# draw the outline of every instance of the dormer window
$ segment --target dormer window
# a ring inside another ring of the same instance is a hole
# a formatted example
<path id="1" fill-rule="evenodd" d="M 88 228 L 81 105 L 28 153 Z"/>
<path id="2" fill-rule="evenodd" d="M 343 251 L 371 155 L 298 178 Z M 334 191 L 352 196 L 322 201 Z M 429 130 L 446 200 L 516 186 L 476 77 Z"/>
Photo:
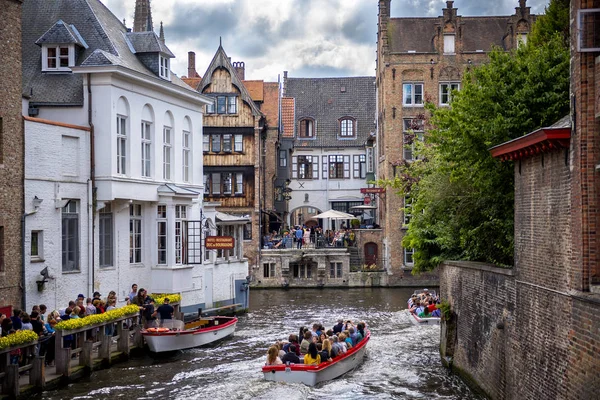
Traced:
<path id="1" fill-rule="evenodd" d="M 74 45 L 43 45 L 42 50 L 42 71 L 71 71 L 70 67 L 75 66 L 74 53 Z"/>
<path id="2" fill-rule="evenodd" d="M 314 120 L 308 118 L 304 118 L 299 121 L 299 135 L 297 135 L 301 138 L 313 138 L 314 136 Z"/>
<path id="3" fill-rule="evenodd" d="M 355 120 L 349 117 L 345 117 L 340 120 L 340 136 L 345 138 L 350 137 L 354 137 L 355 135 Z"/>
<path id="4" fill-rule="evenodd" d="M 170 79 L 169 58 L 166 57 L 162 55 L 159 55 L 159 75 L 160 77 L 165 79 L 170 80 Z"/>

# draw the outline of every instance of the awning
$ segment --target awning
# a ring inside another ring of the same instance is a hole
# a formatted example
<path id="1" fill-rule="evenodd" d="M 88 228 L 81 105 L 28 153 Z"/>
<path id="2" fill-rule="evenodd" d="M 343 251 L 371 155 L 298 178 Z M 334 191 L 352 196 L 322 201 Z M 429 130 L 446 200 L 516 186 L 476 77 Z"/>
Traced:
<path id="1" fill-rule="evenodd" d="M 169 196 L 169 195 L 173 196 L 198 197 L 201 193 L 198 191 L 178 186 L 177 185 L 168 183 L 160 186 L 157 189 L 158 195 Z"/>
<path id="2" fill-rule="evenodd" d="M 216 219 L 217 223 L 226 224 L 244 224 L 250 221 L 250 219 L 248 218 L 235 216 L 217 211 L 216 214 Z"/>

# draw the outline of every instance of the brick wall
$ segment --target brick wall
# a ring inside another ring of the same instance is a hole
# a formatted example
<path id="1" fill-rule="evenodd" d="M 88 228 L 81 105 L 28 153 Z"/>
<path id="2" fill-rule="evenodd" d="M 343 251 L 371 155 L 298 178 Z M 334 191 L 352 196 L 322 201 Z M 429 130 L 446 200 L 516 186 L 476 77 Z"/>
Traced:
<path id="1" fill-rule="evenodd" d="M 22 2 L 14 0 L 0 0 L 3 22 L 0 26 L 0 51 L 3 67 L 0 71 L 0 117 L 1 121 L 0 134 L 0 224 L 4 232 L 4 271 L 0 271 L 0 307 L 10 305 L 21 307 L 21 229 L 20 218 L 23 213 L 23 145 L 23 123 L 21 113 L 22 88 L 21 69 L 21 10 Z"/>

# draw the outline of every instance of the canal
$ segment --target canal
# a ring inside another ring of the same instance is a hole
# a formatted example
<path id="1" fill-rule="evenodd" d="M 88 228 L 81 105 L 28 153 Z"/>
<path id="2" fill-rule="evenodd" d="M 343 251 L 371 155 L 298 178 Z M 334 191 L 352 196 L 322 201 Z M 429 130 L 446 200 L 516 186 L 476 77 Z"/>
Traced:
<path id="1" fill-rule="evenodd" d="M 406 300 L 413 291 L 409 289 L 370 288 L 366 289 L 324 289 L 251 291 L 251 312 L 241 317 L 234 337 L 211 347 L 187 350 L 167 359 L 156 360 L 148 356 L 134 359 L 94 373 L 89 377 L 59 390 L 44 392 L 37 399 L 213 399 L 356 399 L 363 398 L 386 399 L 478 399 L 459 378 L 449 373 L 441 364 L 439 357 L 439 326 L 418 327 L 413 325 L 405 311 Z M 341 317 L 353 320 L 366 320 L 372 333 L 364 363 L 360 368 L 332 381 L 322 383 L 313 388 L 298 384 L 288 384 L 263 381 L 261 369 L 268 346 L 277 340 L 287 338 L 290 333 L 297 333 L 300 326 L 307 326 L 319 320 L 328 329 Z"/>

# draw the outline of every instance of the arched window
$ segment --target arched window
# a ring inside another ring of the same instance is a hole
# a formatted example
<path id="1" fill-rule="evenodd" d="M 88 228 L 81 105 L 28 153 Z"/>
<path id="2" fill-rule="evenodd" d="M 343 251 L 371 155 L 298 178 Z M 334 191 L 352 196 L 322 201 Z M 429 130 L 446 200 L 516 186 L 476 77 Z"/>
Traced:
<path id="1" fill-rule="evenodd" d="M 355 120 L 352 118 L 347 117 L 340 119 L 340 136 L 343 137 L 354 137 L 355 135 Z"/>
<path id="2" fill-rule="evenodd" d="M 142 110 L 141 133 L 141 171 L 142 177 L 152 177 L 152 162 L 154 130 L 154 112 L 152 108 L 149 104 L 146 104 Z"/>
<path id="3" fill-rule="evenodd" d="M 308 118 L 304 118 L 299 121 L 299 129 L 298 136 L 301 138 L 313 138 L 314 136 L 314 129 L 315 123 L 313 119 Z"/>
<path id="4" fill-rule="evenodd" d="M 116 170 L 117 174 L 126 175 L 128 171 L 128 163 L 129 145 L 128 141 L 129 135 L 129 105 L 125 97 L 119 97 L 117 104 L 116 127 L 117 150 L 116 157 L 117 166 Z"/>

